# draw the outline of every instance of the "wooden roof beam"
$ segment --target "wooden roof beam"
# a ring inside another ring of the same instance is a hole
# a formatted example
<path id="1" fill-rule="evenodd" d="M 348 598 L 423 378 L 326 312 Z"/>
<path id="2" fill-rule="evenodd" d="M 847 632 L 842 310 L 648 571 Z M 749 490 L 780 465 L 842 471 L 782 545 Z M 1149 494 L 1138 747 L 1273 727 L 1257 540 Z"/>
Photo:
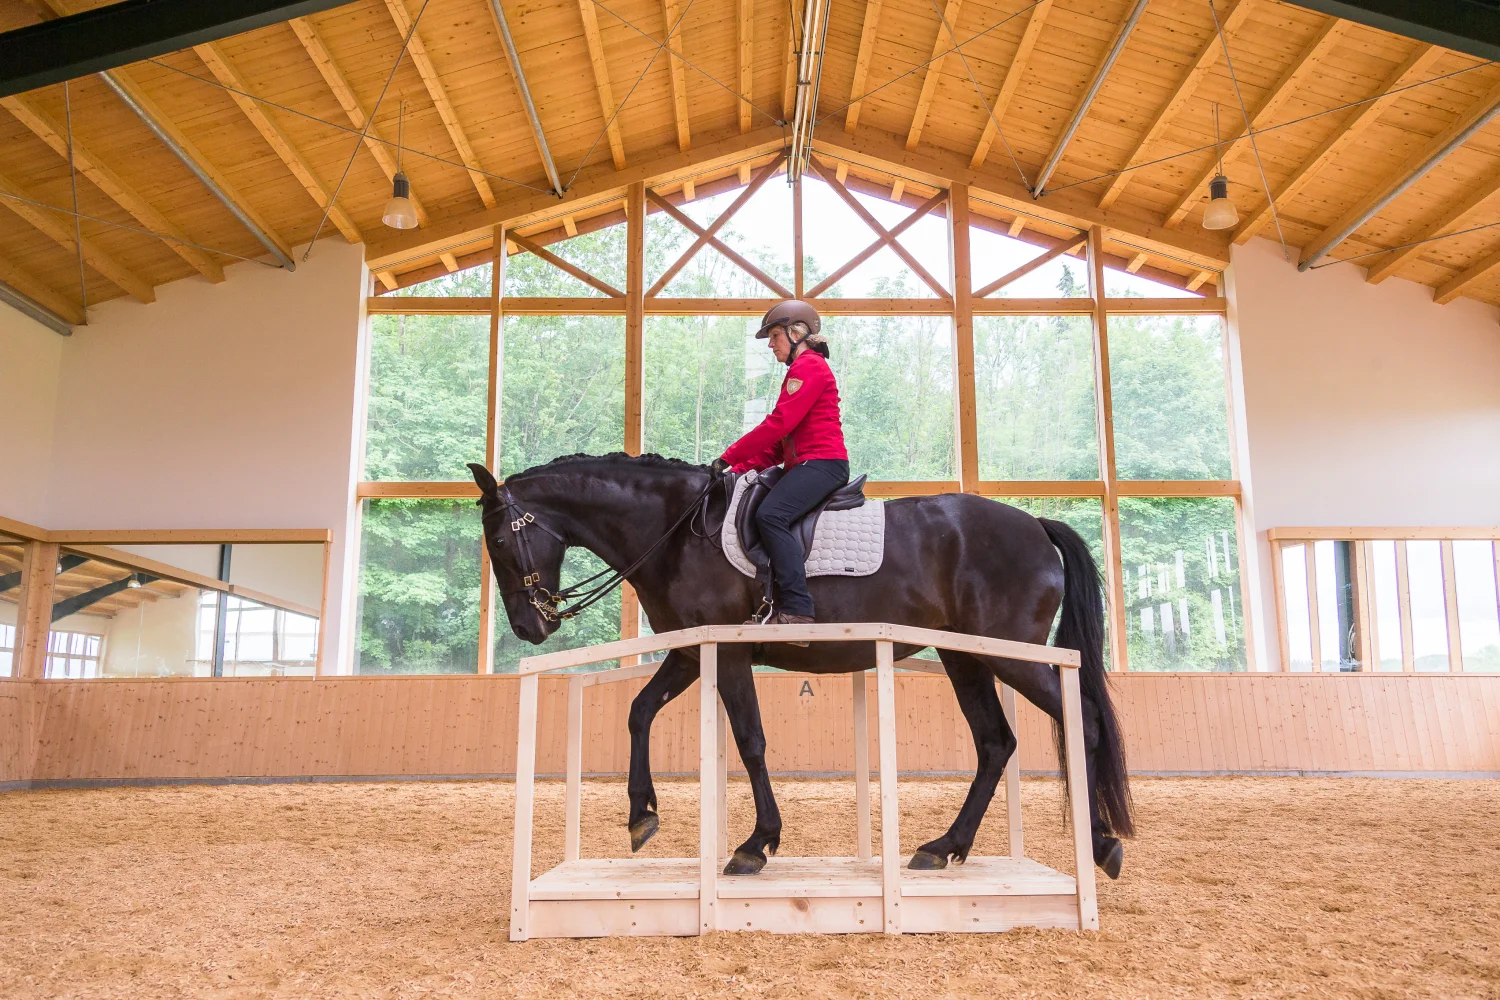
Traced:
<path id="1" fill-rule="evenodd" d="M 1353 110 L 1334 131 L 1282 184 L 1275 193 L 1273 200 L 1264 201 L 1244 219 L 1234 233 L 1234 243 L 1244 244 L 1272 219 L 1271 204 L 1285 205 L 1328 163 L 1345 151 L 1364 130 L 1375 123 L 1398 96 L 1398 92 L 1425 77 L 1435 62 L 1444 54 L 1444 50 L 1431 45 L 1419 45 L 1397 69 L 1385 80 L 1377 91 L 1377 98 Z"/>
<path id="2" fill-rule="evenodd" d="M 27 201 L 44 202 L 0 174 L 0 195 L 8 195 L 12 197 L 0 197 L 0 203 L 42 232 L 71 254 L 76 254 L 78 245 L 74 242 L 74 225 L 64 223 L 62 216 L 47 209 L 37 207 Z M 81 240 L 83 259 L 97 272 L 121 289 L 141 302 L 148 303 L 156 300 L 151 283 L 113 258 L 86 237 Z"/>
<path id="3" fill-rule="evenodd" d="M 985 123 L 983 132 L 970 161 L 971 169 L 979 169 L 983 164 L 998 133 L 997 122 L 1002 120 L 1026 70 L 1032 54 L 1054 0 L 1041 0 L 1032 9 L 1016 51 L 1008 68 Z"/>
<path id="4" fill-rule="evenodd" d="M 162 238 L 164 243 L 209 280 L 216 283 L 224 281 L 223 268 L 204 252 L 190 245 L 186 235 L 157 210 L 82 143 L 75 134 L 72 149 L 74 162 L 81 173 L 132 216 L 144 227 Z M 44 112 L 25 97 L 5 97 L 0 103 L 66 161 L 68 157 L 68 144 L 65 131 Z"/>
<path id="5" fill-rule="evenodd" d="M 1423 251 L 1425 243 L 1451 231 L 1459 229 L 1471 216 L 1500 191 L 1500 168 L 1493 171 L 1458 204 L 1444 209 L 1441 214 L 1410 239 L 1401 241 L 1410 245 L 1392 251 L 1369 268 L 1366 279 L 1371 283 L 1378 283 L 1396 272 L 1400 267 Z M 1491 216 L 1500 215 L 1492 211 Z"/>
<path id="6" fill-rule="evenodd" d="M 750 99 L 753 93 L 754 45 L 754 0 L 738 0 L 737 44 L 738 49 L 739 89 L 738 113 L 740 133 L 745 133 L 751 130 L 753 109 Z"/>
<path id="7" fill-rule="evenodd" d="M 668 52 L 668 68 L 670 79 L 678 145 L 682 153 L 691 149 L 691 140 L 685 70 L 684 63 L 673 47 L 673 41 L 682 38 L 682 20 L 683 14 L 679 0 L 661 0 L 666 29 L 666 45 Z"/>
<path id="8" fill-rule="evenodd" d="M 923 72 L 923 82 L 906 141 L 906 149 L 915 149 L 919 143 L 925 120 L 934 100 L 944 62 L 954 47 L 949 29 L 956 25 L 963 0 L 948 0 L 937 30 L 937 34 L 928 64 Z"/>
<path id="9" fill-rule="evenodd" d="M 602 116 L 608 124 L 606 131 L 615 170 L 624 170 L 626 163 L 623 141 L 610 81 L 608 68 L 593 0 L 578 0 L 580 15 L 589 52 L 592 69 L 600 104 Z"/>
<path id="10" fill-rule="evenodd" d="M 216 43 L 209 43 L 193 47 L 194 51 L 214 75 L 228 90 L 228 94 L 320 209 L 328 211 L 328 216 L 349 243 L 362 243 L 364 238 L 347 214 L 338 206 L 306 160 L 258 101 L 248 96 L 251 89 Z"/>
<path id="11" fill-rule="evenodd" d="M 1462 295 L 1469 286 L 1500 269 L 1500 250 L 1497 250 L 1438 287 L 1435 294 L 1435 301 L 1440 304 L 1447 304 Z"/>
<path id="12" fill-rule="evenodd" d="M 403 0 L 385 0 L 386 6 L 402 38 L 409 39 L 407 50 L 439 114 L 461 160 L 468 169 L 469 176 L 486 208 L 494 207 L 495 197 L 443 85 L 440 77 L 428 54 L 419 32 L 413 30 L 413 20 Z"/>
<path id="13" fill-rule="evenodd" d="M 70 335 L 72 326 L 82 325 L 87 321 L 80 305 L 53 289 L 40 279 L 7 260 L 0 257 L 0 284 L 22 295 L 33 307 L 39 306 L 43 312 L 39 315 L 37 309 L 29 308 L 27 302 L 15 300 L 0 288 L 0 299 L 7 302 L 38 321 L 64 335 Z"/>
<path id="14" fill-rule="evenodd" d="M 857 126 L 875 43 L 878 33 L 883 0 L 868 0 L 866 5 L 850 96 L 850 105 L 846 110 L 845 131 L 852 134 Z"/>
<path id="15" fill-rule="evenodd" d="M 1359 200 L 1302 251 L 1299 270 L 1307 269 L 1349 237 L 1425 175 L 1452 152 L 1460 147 L 1500 114 L 1500 83 L 1492 87 L 1459 118 L 1406 160 L 1400 168 L 1382 185 Z"/>
<path id="16" fill-rule="evenodd" d="M 1114 63 L 1118 58 L 1146 7 L 1148 0 L 1136 0 L 1130 11 L 1118 28 L 1103 58 L 1096 67 L 1082 97 L 1075 108 L 1072 117 L 1055 144 L 1034 185 L 1035 196 L 1039 198 L 1045 191 L 1045 185 L 1061 161 L 1071 140 L 1087 114 L 1090 107 Z"/>
<path id="17" fill-rule="evenodd" d="M 1336 19 L 1329 19 L 1282 74 L 1250 116 L 1251 130 L 1264 128 L 1287 101 L 1301 91 L 1308 77 L 1315 72 L 1322 57 L 1343 37 L 1347 24 Z M 1200 194 L 1217 174 L 1219 157 L 1215 156 L 1200 172 L 1168 213 L 1165 224 L 1169 227 L 1178 226 L 1198 202 Z M 1251 140 L 1242 120 L 1234 136 L 1221 145 L 1223 161 L 1227 163 L 1244 150 L 1251 149 Z"/>
<path id="18" fill-rule="evenodd" d="M 366 130 L 369 118 L 350 85 L 335 61 L 324 40 L 310 21 L 306 17 L 292 19 L 288 23 L 344 111 L 353 127 L 364 132 L 364 144 L 387 178 L 393 181 L 397 170 L 396 160 L 382 139 L 378 128 L 371 122 Z M 430 219 L 414 190 L 410 196 L 420 225 L 426 225 Z"/>
<path id="19" fill-rule="evenodd" d="M 1134 176 L 1133 169 L 1141 164 L 1150 160 L 1157 144 L 1168 127 L 1193 97 L 1203 80 L 1222 58 L 1223 48 L 1216 30 L 1199 51 L 1194 61 L 1165 104 L 1152 121 L 1146 132 L 1126 160 L 1121 172 L 1115 175 L 1099 200 L 1100 209 L 1109 209 L 1123 192 Z M 1251 12 L 1251 0 L 1240 0 L 1223 18 L 1221 24 L 1225 37 L 1232 37 Z"/>

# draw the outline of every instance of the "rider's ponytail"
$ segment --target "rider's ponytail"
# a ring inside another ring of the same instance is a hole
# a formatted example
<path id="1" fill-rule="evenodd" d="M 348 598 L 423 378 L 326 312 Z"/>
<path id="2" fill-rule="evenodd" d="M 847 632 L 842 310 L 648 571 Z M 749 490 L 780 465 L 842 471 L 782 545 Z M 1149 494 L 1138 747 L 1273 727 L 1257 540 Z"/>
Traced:
<path id="1" fill-rule="evenodd" d="M 827 359 L 831 359 L 830 350 L 824 337 L 820 334 L 814 334 L 808 336 L 805 340 L 807 347 Z"/>

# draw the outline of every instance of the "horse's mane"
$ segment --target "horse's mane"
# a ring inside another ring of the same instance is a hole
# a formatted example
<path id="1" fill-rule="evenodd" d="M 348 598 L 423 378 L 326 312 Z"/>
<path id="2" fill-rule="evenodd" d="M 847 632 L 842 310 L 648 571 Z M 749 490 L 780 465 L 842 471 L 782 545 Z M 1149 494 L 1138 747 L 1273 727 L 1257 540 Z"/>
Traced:
<path id="1" fill-rule="evenodd" d="M 665 469 L 703 473 L 708 471 L 707 466 L 650 453 L 634 456 L 620 451 L 601 455 L 580 453 L 559 457 L 540 465 L 535 466 L 509 478 L 515 479 L 556 470 L 561 467 L 586 463 Z"/>

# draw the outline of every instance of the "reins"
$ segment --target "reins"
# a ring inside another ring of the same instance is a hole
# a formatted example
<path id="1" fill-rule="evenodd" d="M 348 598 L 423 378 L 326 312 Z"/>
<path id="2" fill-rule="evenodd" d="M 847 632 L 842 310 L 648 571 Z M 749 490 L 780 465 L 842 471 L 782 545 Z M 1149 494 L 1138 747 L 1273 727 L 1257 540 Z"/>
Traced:
<path id="1" fill-rule="evenodd" d="M 498 495 L 516 539 L 518 556 L 523 576 L 523 586 L 503 593 L 526 593 L 531 604 L 545 620 L 558 622 L 577 616 L 617 588 L 673 535 L 684 523 L 695 519 L 701 509 L 704 528 L 708 528 L 707 511 L 710 493 L 722 477 L 711 476 L 708 483 L 664 533 L 631 564 L 618 572 L 606 569 L 555 593 L 540 585 L 540 573 L 534 570 L 529 545 L 522 530 L 533 525 L 567 546 L 564 537 L 522 509 L 507 484 L 501 486 Z M 609 577 L 590 589 L 583 589 L 602 577 Z M 561 606 L 568 601 L 575 602 L 566 607 Z M 705 538 L 694 528 L 694 534 Z"/>

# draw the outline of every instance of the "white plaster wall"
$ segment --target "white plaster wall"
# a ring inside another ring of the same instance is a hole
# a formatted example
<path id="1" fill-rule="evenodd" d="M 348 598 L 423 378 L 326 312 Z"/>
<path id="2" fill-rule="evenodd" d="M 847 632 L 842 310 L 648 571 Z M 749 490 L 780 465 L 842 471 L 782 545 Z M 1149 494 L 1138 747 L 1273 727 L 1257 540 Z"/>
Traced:
<path id="1" fill-rule="evenodd" d="M 39 525 L 45 520 L 53 441 L 53 427 L 63 350 L 66 339 L 16 310 L 0 302 L 0 400 L 4 400 L 5 418 L 0 420 L 0 515 Z"/>
<path id="2" fill-rule="evenodd" d="M 1371 286 L 1356 265 L 1338 265 L 1301 273 L 1283 259 L 1279 243 L 1258 239 L 1235 249 L 1229 278 L 1232 336 L 1238 339 L 1245 439 L 1241 444 L 1241 475 L 1250 490 L 1248 508 L 1260 559 L 1259 655 L 1263 666 L 1275 669 L 1279 658 L 1266 529 L 1287 526 L 1500 526 L 1500 310 L 1464 298 L 1442 307 L 1433 302 L 1430 288 L 1396 278 Z"/>
<path id="3" fill-rule="evenodd" d="M 221 285 L 194 277 L 159 287 L 154 305 L 114 299 L 91 311 L 90 324 L 63 341 L 51 443 L 52 470 L 43 527 L 128 528 L 327 527 L 335 532 L 330 585 L 334 597 L 342 592 L 352 491 L 351 448 L 366 281 L 361 246 L 324 242 L 292 273 L 250 262 L 229 267 Z M 333 672 L 340 630 L 335 599 L 324 631 L 326 670 Z M 24 517 L 0 495 L 0 511 Z"/>

